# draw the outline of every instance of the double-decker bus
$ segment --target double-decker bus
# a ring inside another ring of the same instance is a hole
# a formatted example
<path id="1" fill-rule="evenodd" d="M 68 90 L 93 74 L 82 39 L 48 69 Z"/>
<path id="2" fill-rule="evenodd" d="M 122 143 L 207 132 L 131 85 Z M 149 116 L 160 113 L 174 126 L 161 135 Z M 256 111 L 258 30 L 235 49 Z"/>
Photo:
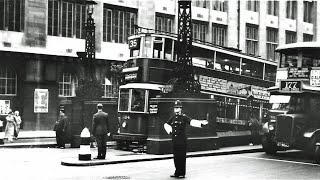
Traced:
<path id="1" fill-rule="evenodd" d="M 195 76 L 199 81 L 201 85 L 201 93 L 208 99 L 215 99 L 217 102 L 217 132 L 234 132 L 240 134 L 245 134 L 248 130 L 248 117 L 250 113 L 254 113 L 258 121 L 262 121 L 263 112 L 267 110 L 268 106 L 269 95 L 267 88 L 275 85 L 277 63 L 258 57 L 248 55 L 236 49 L 219 46 L 197 40 L 193 40 L 192 59 L 194 68 Z M 133 142 L 140 144 L 145 143 L 150 133 L 148 130 L 148 120 L 154 109 L 150 103 L 153 98 L 159 97 L 173 90 L 169 82 L 174 76 L 174 72 L 178 65 L 176 61 L 177 57 L 177 35 L 162 32 L 158 32 L 148 29 L 141 29 L 138 33 L 129 37 L 128 41 L 130 52 L 130 59 L 127 60 L 126 66 L 123 70 L 123 83 L 120 87 L 118 108 L 120 125 L 119 134 L 112 137 L 117 141 L 119 145 L 128 146 Z"/>
<path id="2" fill-rule="evenodd" d="M 301 42 L 280 46 L 275 50 L 280 53 L 280 59 L 277 71 L 277 85 L 268 89 L 271 94 L 270 101 L 274 106 L 274 110 L 270 110 L 273 114 L 263 127 L 264 133 L 262 143 L 264 151 L 269 154 L 273 154 L 278 151 L 292 149 L 298 149 L 303 150 L 314 155 L 315 159 L 319 162 L 319 150 L 320 134 L 320 53 L 319 55 L 320 46 L 318 42 Z M 277 108 L 279 111 L 275 112 Z"/>

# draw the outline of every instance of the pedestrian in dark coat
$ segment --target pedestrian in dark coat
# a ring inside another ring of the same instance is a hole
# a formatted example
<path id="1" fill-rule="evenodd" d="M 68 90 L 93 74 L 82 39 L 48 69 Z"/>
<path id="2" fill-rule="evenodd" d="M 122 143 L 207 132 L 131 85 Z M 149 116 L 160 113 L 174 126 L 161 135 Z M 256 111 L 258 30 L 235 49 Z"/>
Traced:
<path id="1" fill-rule="evenodd" d="M 106 153 L 106 146 L 107 136 L 110 136 L 109 125 L 108 118 L 108 114 L 102 111 L 103 107 L 103 105 L 99 103 L 98 105 L 97 103 L 97 108 L 98 112 L 97 113 L 93 115 L 92 126 L 92 133 L 97 143 L 98 149 L 98 154 L 96 158 L 93 159 L 105 159 Z"/>
<path id="2" fill-rule="evenodd" d="M 186 159 L 187 143 L 187 139 L 185 131 L 187 125 L 189 124 L 194 127 L 198 127 L 200 128 L 204 125 L 205 125 L 209 124 L 207 120 L 197 120 L 193 119 L 182 113 L 182 103 L 178 100 L 176 100 L 174 106 L 174 113 L 164 125 L 164 127 L 168 134 L 172 133 L 173 153 L 175 169 L 175 173 L 170 177 L 180 178 L 184 178 L 186 173 Z"/>
<path id="3" fill-rule="evenodd" d="M 56 130 L 56 137 L 57 147 L 63 149 L 65 148 L 66 139 L 67 127 L 69 123 L 68 118 L 64 113 L 64 111 L 62 108 L 59 113 L 59 115 L 58 119 L 55 124 L 54 129 L 55 132 Z"/>

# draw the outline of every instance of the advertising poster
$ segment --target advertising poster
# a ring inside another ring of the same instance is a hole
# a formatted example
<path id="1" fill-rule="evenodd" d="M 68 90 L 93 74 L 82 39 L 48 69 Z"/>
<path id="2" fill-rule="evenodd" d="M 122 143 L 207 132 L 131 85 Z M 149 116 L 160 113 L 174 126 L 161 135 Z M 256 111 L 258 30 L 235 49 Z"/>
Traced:
<path id="1" fill-rule="evenodd" d="M 34 94 L 34 113 L 48 113 L 48 105 L 49 97 L 49 93 L 48 89 L 35 89 Z"/>
<path id="2" fill-rule="evenodd" d="M 8 113 L 9 108 L 10 110 L 10 100 L 0 100 L 0 115 L 7 115 Z"/>

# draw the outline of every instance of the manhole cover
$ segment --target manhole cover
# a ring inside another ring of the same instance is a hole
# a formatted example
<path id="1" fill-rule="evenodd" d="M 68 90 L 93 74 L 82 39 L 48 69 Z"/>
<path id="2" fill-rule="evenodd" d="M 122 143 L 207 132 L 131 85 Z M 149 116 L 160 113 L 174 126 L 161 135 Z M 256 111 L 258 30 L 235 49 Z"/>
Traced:
<path id="1" fill-rule="evenodd" d="M 103 178 L 104 179 L 117 180 L 130 179 L 130 177 L 128 176 L 108 176 Z"/>

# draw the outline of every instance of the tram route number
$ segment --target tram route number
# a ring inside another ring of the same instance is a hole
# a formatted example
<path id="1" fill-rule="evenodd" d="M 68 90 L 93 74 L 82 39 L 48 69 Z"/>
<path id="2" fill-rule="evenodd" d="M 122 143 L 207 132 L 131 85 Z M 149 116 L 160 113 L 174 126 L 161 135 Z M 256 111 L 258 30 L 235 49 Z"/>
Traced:
<path id="1" fill-rule="evenodd" d="M 281 81 L 280 87 L 280 91 L 289 92 L 300 92 L 301 90 L 301 81 Z"/>
<path id="2" fill-rule="evenodd" d="M 137 49 L 139 46 L 139 39 L 133 39 L 129 40 L 128 45 L 129 43 L 129 49 Z"/>

